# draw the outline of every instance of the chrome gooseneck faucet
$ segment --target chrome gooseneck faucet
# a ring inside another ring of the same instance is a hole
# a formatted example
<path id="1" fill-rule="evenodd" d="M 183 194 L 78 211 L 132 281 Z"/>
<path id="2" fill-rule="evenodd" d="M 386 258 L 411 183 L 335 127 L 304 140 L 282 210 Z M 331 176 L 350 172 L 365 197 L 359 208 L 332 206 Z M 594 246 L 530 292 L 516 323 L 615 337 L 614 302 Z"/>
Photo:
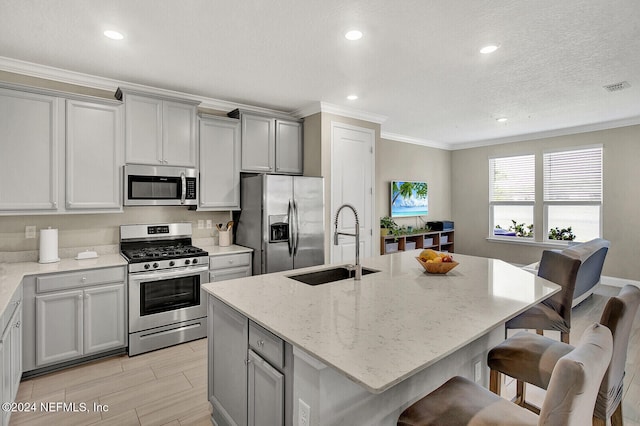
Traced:
<path id="1" fill-rule="evenodd" d="M 340 235 L 355 236 L 355 255 L 356 259 L 355 272 L 354 280 L 361 280 L 362 274 L 362 269 L 360 264 L 359 255 L 359 221 L 358 214 L 356 210 L 352 205 L 348 204 L 344 204 L 339 207 L 336 213 L 335 220 L 334 241 L 334 245 L 338 245 L 338 236 Z M 338 221 L 341 210 L 346 207 L 350 208 L 353 212 L 355 216 L 355 234 L 340 232 L 338 232 Z"/>

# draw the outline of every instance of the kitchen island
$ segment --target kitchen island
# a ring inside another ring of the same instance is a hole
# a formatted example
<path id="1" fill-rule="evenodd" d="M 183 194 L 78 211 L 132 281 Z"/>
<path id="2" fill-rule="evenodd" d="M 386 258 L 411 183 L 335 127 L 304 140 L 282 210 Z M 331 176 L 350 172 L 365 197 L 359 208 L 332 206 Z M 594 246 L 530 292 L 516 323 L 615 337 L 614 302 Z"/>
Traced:
<path id="1" fill-rule="evenodd" d="M 446 275 L 428 275 L 416 260 L 418 250 L 364 259 L 363 266 L 379 271 L 362 277 L 361 282 L 350 279 L 314 286 L 288 278 L 299 273 L 327 269 L 327 265 L 203 285 L 214 303 L 222 302 L 234 311 L 283 340 L 293 349 L 292 397 L 285 405 L 287 423 L 297 424 L 301 399 L 309 408 L 309 425 L 349 424 L 393 424 L 403 409 L 454 375 L 462 375 L 487 385 L 486 351 L 504 339 L 504 322 L 558 291 L 559 286 L 499 260 L 455 254 L 455 258 L 460 264 Z M 209 335 L 214 345 L 217 335 Z"/>

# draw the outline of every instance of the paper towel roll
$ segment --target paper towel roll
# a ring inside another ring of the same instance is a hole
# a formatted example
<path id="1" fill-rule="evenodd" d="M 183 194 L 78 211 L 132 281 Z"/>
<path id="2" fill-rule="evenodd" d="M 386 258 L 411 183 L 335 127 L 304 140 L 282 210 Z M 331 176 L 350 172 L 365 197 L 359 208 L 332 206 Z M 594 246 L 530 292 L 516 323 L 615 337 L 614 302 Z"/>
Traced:
<path id="1" fill-rule="evenodd" d="M 53 229 L 50 228 L 46 229 L 41 229 L 40 234 L 40 242 L 39 259 L 39 263 L 50 263 L 57 262 L 60 260 L 58 256 L 58 229 Z"/>

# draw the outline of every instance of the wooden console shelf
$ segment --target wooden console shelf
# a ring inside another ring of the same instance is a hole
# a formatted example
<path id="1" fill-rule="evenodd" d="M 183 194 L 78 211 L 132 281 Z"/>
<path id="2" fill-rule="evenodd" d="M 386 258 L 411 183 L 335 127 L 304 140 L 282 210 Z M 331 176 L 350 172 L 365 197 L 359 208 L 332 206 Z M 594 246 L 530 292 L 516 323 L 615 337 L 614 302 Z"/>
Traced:
<path id="1" fill-rule="evenodd" d="M 421 233 L 413 233 L 400 235 L 396 237 L 392 235 L 380 236 L 380 254 L 386 254 L 415 249 L 425 249 L 430 248 L 437 251 L 454 253 L 454 230 L 444 230 L 442 231 L 432 231 Z"/>

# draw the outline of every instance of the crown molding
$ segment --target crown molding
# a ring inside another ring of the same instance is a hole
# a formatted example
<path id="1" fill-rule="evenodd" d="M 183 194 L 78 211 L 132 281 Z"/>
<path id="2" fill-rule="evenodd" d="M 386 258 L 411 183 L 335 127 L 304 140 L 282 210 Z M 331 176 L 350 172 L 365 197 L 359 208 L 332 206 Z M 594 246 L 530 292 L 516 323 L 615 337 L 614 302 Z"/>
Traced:
<path id="1" fill-rule="evenodd" d="M 387 117 L 382 115 L 377 114 L 345 107 L 325 102 L 315 102 L 307 106 L 300 108 L 291 112 L 292 115 L 298 118 L 303 118 L 320 112 L 324 113 L 328 113 L 350 118 L 357 119 L 374 123 L 381 124 L 386 121 Z"/>
<path id="2" fill-rule="evenodd" d="M 189 93 L 185 93 L 102 77 L 82 73 L 48 66 L 0 56 L 0 70 L 32 77 L 102 90 L 115 92 L 121 86 L 142 91 L 152 92 L 159 96 L 185 98 L 200 102 L 199 107 L 223 111 L 230 111 L 239 108 L 254 112 L 269 114 L 282 114 L 287 112 L 279 110 L 253 106 L 240 103 L 205 97 Z"/>
<path id="3" fill-rule="evenodd" d="M 418 138 L 387 132 L 381 132 L 381 138 L 390 140 L 395 141 L 413 144 L 434 148 L 446 150 L 452 150 L 455 148 L 451 144 L 442 142 L 434 141 Z"/>
<path id="4" fill-rule="evenodd" d="M 590 124 L 538 132 L 516 135 L 500 138 L 468 142 L 454 143 L 451 144 L 453 150 L 473 148 L 486 146 L 544 139 L 554 137 L 565 136 L 577 134 L 611 129 L 636 125 L 640 125 L 640 116 L 635 116 L 622 119 Z"/>

